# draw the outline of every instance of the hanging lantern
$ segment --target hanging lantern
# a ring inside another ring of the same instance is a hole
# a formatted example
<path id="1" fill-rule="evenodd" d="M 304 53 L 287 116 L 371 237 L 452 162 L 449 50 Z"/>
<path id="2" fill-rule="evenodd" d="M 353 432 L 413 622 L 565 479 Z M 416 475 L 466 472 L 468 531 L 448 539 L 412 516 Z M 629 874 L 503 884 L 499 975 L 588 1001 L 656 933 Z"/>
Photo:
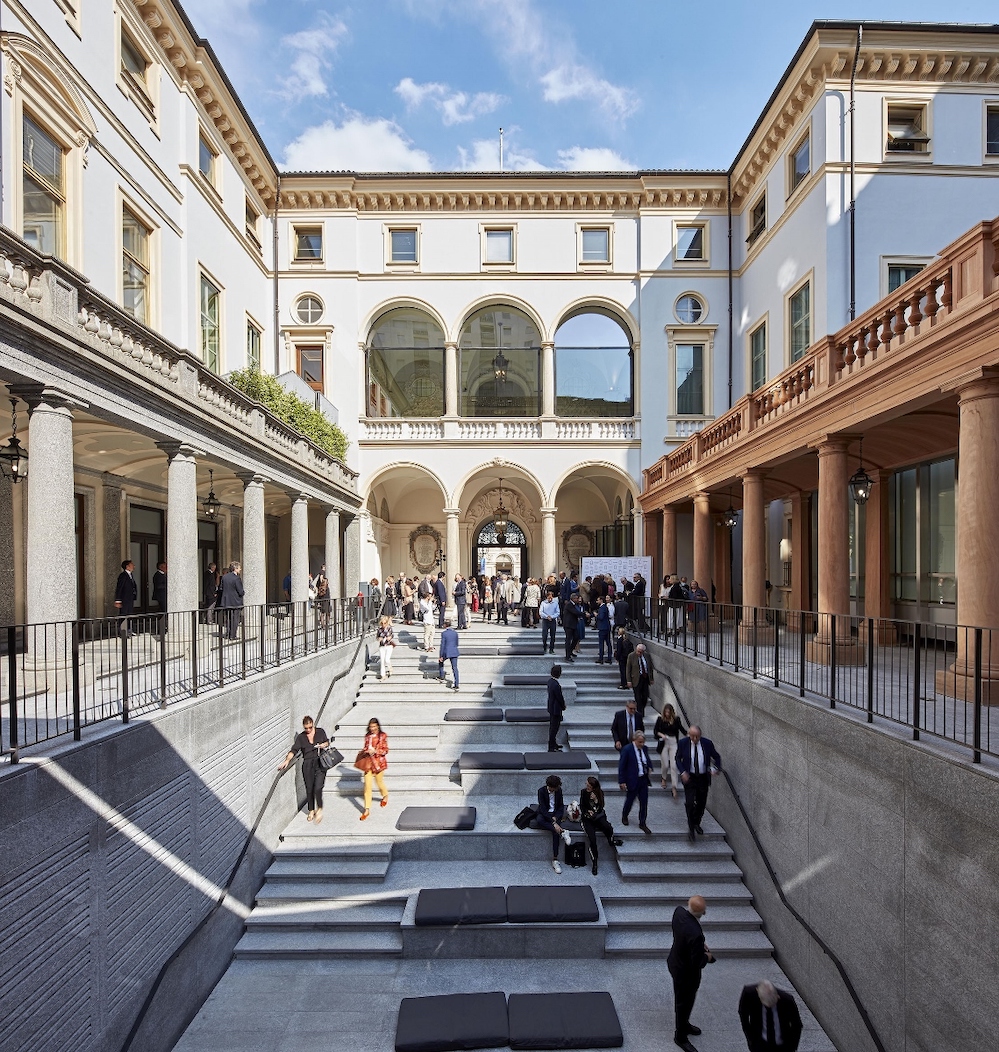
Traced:
<path id="1" fill-rule="evenodd" d="M 494 375 L 497 382 L 505 381 L 509 362 L 500 350 L 492 361 L 494 371 Z"/>
<path id="2" fill-rule="evenodd" d="M 0 471 L 15 484 L 27 478 L 28 470 L 28 453 L 22 446 L 17 436 L 17 402 L 16 398 L 11 398 L 12 416 L 12 436 L 8 444 L 0 449 Z"/>
<path id="3" fill-rule="evenodd" d="M 732 531 L 738 524 L 738 514 L 731 504 L 722 517 L 722 523 Z"/>
<path id="4" fill-rule="evenodd" d="M 865 505 L 871 497 L 874 479 L 869 476 L 863 467 L 862 450 L 862 438 L 860 448 L 860 465 L 858 469 L 851 477 L 849 481 L 849 487 L 854 502 L 858 505 Z"/>
<path id="5" fill-rule="evenodd" d="M 494 527 L 496 531 L 498 544 L 506 544 L 506 536 L 505 532 L 509 523 L 507 512 L 503 504 L 502 487 L 502 478 L 499 479 L 500 491 L 499 502 L 494 514 Z"/>
<path id="6" fill-rule="evenodd" d="M 210 468 L 210 490 L 208 495 L 203 502 L 204 513 L 208 519 L 214 521 L 217 517 L 219 513 L 221 505 L 215 494 L 213 483 L 213 470 Z"/>

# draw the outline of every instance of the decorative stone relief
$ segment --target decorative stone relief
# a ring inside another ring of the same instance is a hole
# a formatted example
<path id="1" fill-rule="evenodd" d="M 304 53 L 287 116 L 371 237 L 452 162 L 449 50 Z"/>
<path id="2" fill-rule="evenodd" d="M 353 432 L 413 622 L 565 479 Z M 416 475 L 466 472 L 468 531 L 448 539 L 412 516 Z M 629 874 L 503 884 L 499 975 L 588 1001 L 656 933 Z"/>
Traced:
<path id="1" fill-rule="evenodd" d="M 492 516 L 499 503 L 500 491 L 498 487 L 482 495 L 473 502 L 465 512 L 466 521 L 474 523 L 484 518 Z M 523 522 L 534 524 L 538 521 L 533 510 L 515 490 L 504 487 L 502 493 L 504 504 L 508 513 Z M 498 466 L 504 466 L 501 460 Z"/>
<path id="2" fill-rule="evenodd" d="M 409 535 L 409 542 L 410 560 L 419 572 L 424 574 L 428 573 L 435 567 L 437 552 L 442 546 L 440 533 L 428 525 L 424 524 L 413 530 Z"/>
<path id="3" fill-rule="evenodd" d="M 575 525 L 562 533 L 562 539 L 563 555 L 568 566 L 572 569 L 579 569 L 582 558 L 593 555 L 595 550 L 595 533 L 583 525 Z"/>

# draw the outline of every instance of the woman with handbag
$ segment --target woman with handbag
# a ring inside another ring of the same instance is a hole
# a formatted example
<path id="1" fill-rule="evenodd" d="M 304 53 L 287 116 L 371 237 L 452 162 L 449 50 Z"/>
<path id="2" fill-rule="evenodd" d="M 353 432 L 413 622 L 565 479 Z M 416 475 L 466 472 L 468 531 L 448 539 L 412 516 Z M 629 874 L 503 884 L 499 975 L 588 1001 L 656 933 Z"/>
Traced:
<path id="1" fill-rule="evenodd" d="M 598 854 L 596 836 L 598 831 L 604 834 L 611 848 L 621 846 L 624 842 L 614 835 L 614 831 L 606 815 L 604 794 L 599 781 L 595 776 L 589 776 L 580 794 L 579 804 L 581 824 L 589 842 L 592 859 L 592 874 L 598 875 Z"/>
<path id="2" fill-rule="evenodd" d="M 384 613 L 379 620 L 379 626 L 377 630 L 377 639 L 379 650 L 380 663 L 378 680 L 383 680 L 392 674 L 392 651 L 395 646 L 394 633 L 390 616 Z"/>
<path id="3" fill-rule="evenodd" d="M 406 577 L 402 582 L 402 609 L 404 623 L 407 625 L 412 625 L 415 613 L 414 606 L 414 600 L 415 590 L 412 581 Z"/>
<path id="4" fill-rule="evenodd" d="M 292 748 L 287 754 L 283 763 L 278 766 L 278 772 L 284 772 L 299 753 L 303 756 L 302 770 L 307 796 L 308 811 L 307 821 L 318 824 L 322 821 L 323 811 L 323 791 L 327 770 L 320 762 L 320 751 L 330 748 L 330 741 L 325 731 L 321 727 L 316 727 L 312 716 L 304 716 L 303 721 L 303 731 L 296 736 Z"/>
<path id="5" fill-rule="evenodd" d="M 661 784 L 663 789 L 667 789 L 667 772 L 669 775 L 673 799 L 678 800 L 678 774 L 675 761 L 678 739 L 686 735 L 687 731 L 671 704 L 666 704 L 654 727 L 654 735 L 657 740 L 657 748 L 662 760 L 662 771 Z"/>
<path id="6" fill-rule="evenodd" d="M 376 782 L 381 795 L 380 806 L 385 807 L 388 802 L 388 792 L 382 775 L 387 768 L 388 739 L 376 717 L 369 720 L 363 746 L 355 760 L 355 767 L 363 772 L 364 811 L 360 816 L 361 822 L 369 817 L 372 798 L 372 783 Z"/>

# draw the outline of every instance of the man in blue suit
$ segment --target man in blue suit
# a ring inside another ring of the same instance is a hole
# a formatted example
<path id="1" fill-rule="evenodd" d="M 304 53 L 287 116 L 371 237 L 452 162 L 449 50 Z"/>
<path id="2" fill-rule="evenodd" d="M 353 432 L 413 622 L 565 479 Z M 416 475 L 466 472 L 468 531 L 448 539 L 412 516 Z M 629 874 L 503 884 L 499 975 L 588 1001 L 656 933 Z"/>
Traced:
<path id="1" fill-rule="evenodd" d="M 549 716 L 549 733 L 548 752 L 560 751 L 556 739 L 562 720 L 562 715 L 566 707 L 563 692 L 559 682 L 562 672 L 562 666 L 556 664 L 551 667 L 549 680 L 547 686 L 547 709 Z"/>
<path id="2" fill-rule="evenodd" d="M 441 636 L 439 658 L 439 680 L 445 684 L 445 673 L 444 666 L 445 660 L 450 660 L 453 676 L 453 688 L 456 692 L 459 688 L 459 674 L 458 670 L 459 644 L 458 634 L 452 626 L 451 620 L 445 620 L 444 629 Z"/>
<path id="3" fill-rule="evenodd" d="M 444 579 L 444 572 L 440 571 L 433 587 L 433 591 L 438 607 L 438 628 L 443 629 L 445 621 L 445 612 L 447 604 L 447 588 Z"/>
<path id="4" fill-rule="evenodd" d="M 721 758 L 710 739 L 702 737 L 699 726 L 691 725 L 688 731 L 688 737 L 681 739 L 677 745 L 676 764 L 684 788 L 689 840 L 695 842 L 695 833 L 704 835 L 701 825 L 713 773 L 721 769 Z"/>
<path id="5" fill-rule="evenodd" d="M 622 812 L 622 824 L 628 825 L 630 812 L 636 797 L 639 801 L 639 826 L 645 834 L 652 834 L 647 824 L 648 798 L 650 782 L 651 758 L 645 746 L 645 734 L 639 731 L 634 734 L 632 742 L 622 748 L 619 759 L 618 778 L 620 788 L 627 793 Z"/>

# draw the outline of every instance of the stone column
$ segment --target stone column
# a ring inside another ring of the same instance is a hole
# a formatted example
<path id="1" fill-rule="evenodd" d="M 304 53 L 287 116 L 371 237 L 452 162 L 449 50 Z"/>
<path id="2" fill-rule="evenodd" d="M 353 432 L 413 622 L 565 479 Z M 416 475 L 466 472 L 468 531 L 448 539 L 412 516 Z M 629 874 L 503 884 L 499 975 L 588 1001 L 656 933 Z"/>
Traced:
<path id="1" fill-rule="evenodd" d="M 798 491 L 789 497 L 791 508 L 791 584 L 790 607 L 791 611 L 807 611 L 811 609 L 810 595 L 811 565 L 811 507 L 810 494 Z M 804 620 L 804 630 L 812 630 L 815 618 L 809 617 Z M 796 615 L 789 618 L 789 626 L 794 629 L 798 628 Z"/>
<path id="2" fill-rule="evenodd" d="M 694 520 L 693 524 L 694 572 L 693 578 L 710 597 L 713 574 L 713 524 L 710 511 L 710 493 L 700 492 L 694 495 Z"/>
<path id="3" fill-rule="evenodd" d="M 772 640 L 772 627 L 767 625 L 765 613 L 753 609 L 767 606 L 766 586 L 766 504 L 764 496 L 764 475 L 752 471 L 743 477 L 742 550 L 743 611 L 742 634 L 748 640 L 754 636 L 758 642 Z"/>
<path id="4" fill-rule="evenodd" d="M 360 511 L 348 521 L 344 531 L 344 574 L 343 591 L 348 596 L 355 595 L 362 577 L 361 558 L 361 547 L 364 535 Z"/>
<path id="5" fill-rule="evenodd" d="M 456 508 L 443 508 L 446 519 L 446 561 L 445 582 L 447 590 L 447 602 L 444 616 L 457 625 L 457 610 L 453 597 L 453 591 L 455 580 L 455 574 L 462 573 L 460 535 L 460 509 Z"/>
<path id="6" fill-rule="evenodd" d="M 238 474 L 244 485 L 243 506 L 243 539 L 241 563 L 244 586 L 244 602 L 247 607 L 264 605 L 267 599 L 266 590 L 266 534 L 265 511 L 265 477 L 252 472 Z"/>
<path id="7" fill-rule="evenodd" d="M 728 605 L 732 603 L 731 583 L 732 531 L 719 517 L 714 523 L 713 535 L 714 539 L 714 550 L 713 561 L 715 596 L 716 603 Z M 731 612 L 726 612 L 726 616 L 731 617 Z"/>
<path id="8" fill-rule="evenodd" d="M 632 511 L 633 525 L 633 553 L 636 557 L 645 555 L 643 516 L 643 509 L 639 506 L 635 506 Z"/>
<path id="9" fill-rule="evenodd" d="M 326 571 L 329 582 L 329 593 L 331 598 L 342 598 L 341 562 L 340 511 L 334 508 L 327 512 L 325 523 L 325 555 Z"/>
<path id="10" fill-rule="evenodd" d="M 542 396 L 542 416 L 551 417 L 555 415 L 555 363 L 554 342 L 544 342 L 541 346 L 541 374 Z"/>
<path id="11" fill-rule="evenodd" d="M 159 443 L 159 448 L 166 453 L 168 460 L 166 551 L 167 571 L 167 610 L 176 613 L 197 610 L 201 584 L 198 554 L 198 528 L 197 451 L 186 443 L 176 442 Z"/>
<path id="12" fill-rule="evenodd" d="M 959 457 L 961 483 L 957 488 L 956 523 L 957 625 L 993 630 L 984 633 L 982 663 L 982 697 L 985 704 L 999 704 L 999 617 L 999 581 L 993 569 L 999 564 L 999 387 L 999 376 L 989 371 L 958 389 L 960 418 Z M 974 633 L 959 629 L 957 636 L 957 657 L 952 669 L 937 674 L 937 689 L 970 701 L 974 696 Z"/>
<path id="13" fill-rule="evenodd" d="M 301 493 L 292 496 L 291 529 L 291 582 L 292 586 L 291 601 L 295 603 L 305 603 L 308 599 L 309 549 L 308 494 Z"/>
<path id="14" fill-rule="evenodd" d="M 864 614 L 868 617 L 878 619 L 875 628 L 875 642 L 893 644 L 898 640 L 894 622 L 890 621 L 890 590 L 889 483 L 891 472 L 879 471 L 875 473 L 875 484 L 865 510 Z"/>
<path id="15" fill-rule="evenodd" d="M 677 545 L 676 522 L 676 509 L 671 506 L 667 506 L 662 509 L 663 527 L 662 546 L 663 575 L 677 573 Z"/>
<path id="16" fill-rule="evenodd" d="M 459 414 L 459 361 L 457 344 L 453 342 L 445 342 L 445 416 L 456 418 Z"/>
<path id="17" fill-rule="evenodd" d="M 555 517 L 557 509 L 553 507 L 540 507 L 542 518 L 542 575 L 545 579 L 550 573 L 557 572 L 556 555 L 556 526 Z"/>
<path id="18" fill-rule="evenodd" d="M 38 624 L 68 620 L 76 617 L 77 585 L 73 426 L 72 409 L 84 407 L 63 392 L 38 385 L 23 388 L 11 387 L 11 395 L 27 402 L 29 410 L 28 444 L 30 457 L 27 490 L 26 570 L 25 589 L 27 624 Z"/>
<path id="19" fill-rule="evenodd" d="M 105 472 L 102 477 L 103 549 L 103 578 L 98 593 L 103 595 L 103 605 L 99 608 L 101 616 L 113 616 L 114 590 L 121 562 L 127 555 L 127 544 L 123 543 L 122 530 L 123 526 L 122 505 L 123 497 L 122 478 Z"/>

